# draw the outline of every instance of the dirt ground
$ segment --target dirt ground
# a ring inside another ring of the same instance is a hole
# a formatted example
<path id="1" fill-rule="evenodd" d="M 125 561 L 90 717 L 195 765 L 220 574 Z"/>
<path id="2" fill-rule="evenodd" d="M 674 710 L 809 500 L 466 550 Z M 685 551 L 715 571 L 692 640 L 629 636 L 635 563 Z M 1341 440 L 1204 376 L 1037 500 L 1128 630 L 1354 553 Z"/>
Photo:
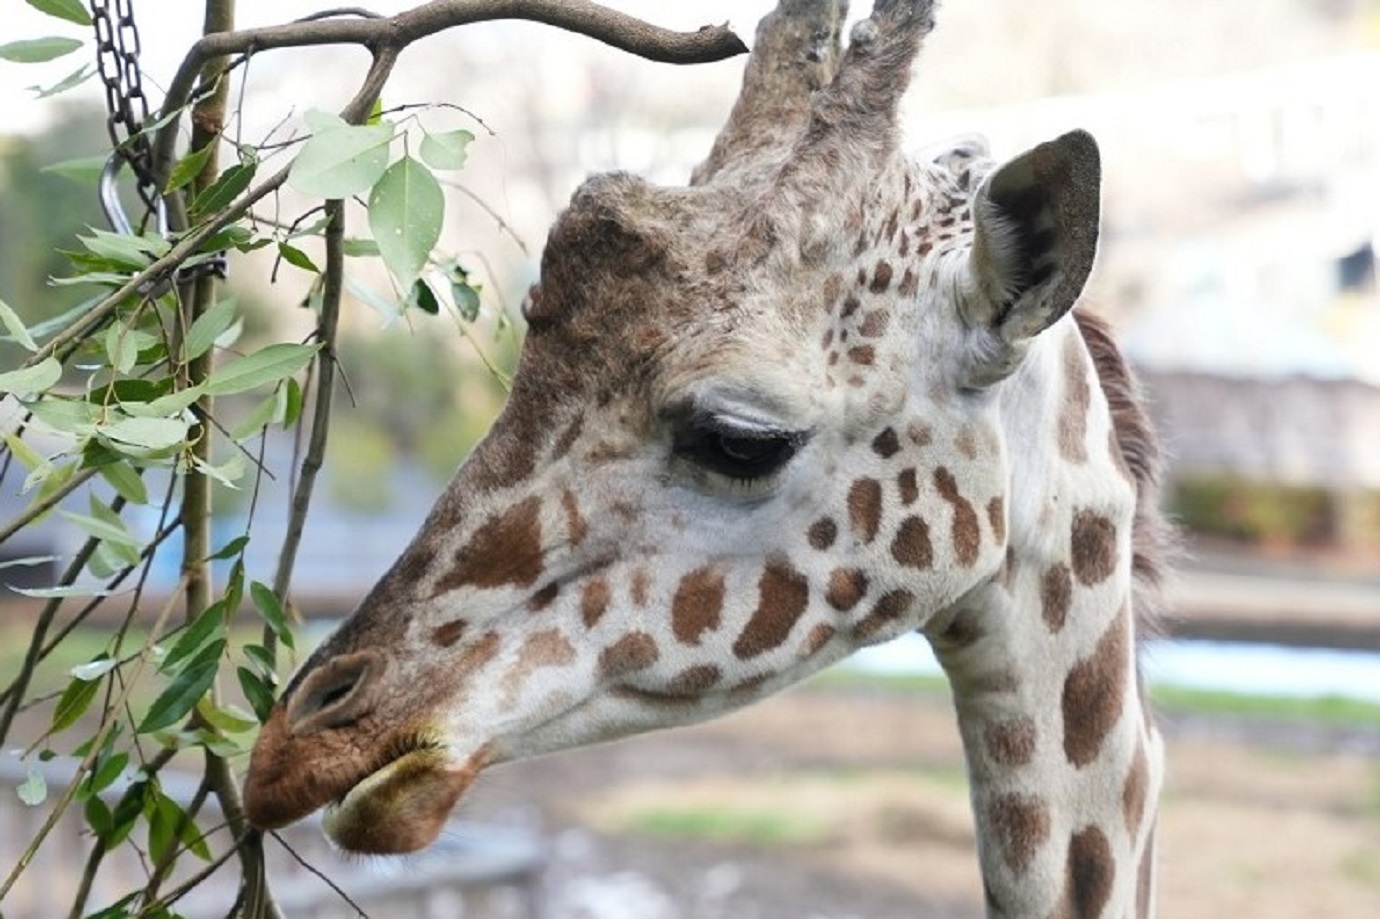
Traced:
<path id="1" fill-rule="evenodd" d="M 552 919 L 884 919 L 980 916 L 981 896 L 958 737 L 945 697 L 807 687 L 718 722 L 506 767 L 488 775 L 466 809 L 469 816 L 523 821 L 550 834 L 553 859 L 545 887 Z M 1178 919 L 1372 917 L 1380 900 L 1380 740 L 1374 733 L 1173 719 L 1166 724 L 1171 769 L 1160 822 L 1160 915 Z"/>

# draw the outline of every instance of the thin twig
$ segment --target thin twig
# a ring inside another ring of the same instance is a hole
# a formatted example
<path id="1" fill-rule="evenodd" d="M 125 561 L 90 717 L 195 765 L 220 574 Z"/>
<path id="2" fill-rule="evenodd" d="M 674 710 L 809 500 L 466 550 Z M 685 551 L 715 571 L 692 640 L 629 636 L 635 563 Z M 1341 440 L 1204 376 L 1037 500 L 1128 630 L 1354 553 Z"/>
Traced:
<path id="1" fill-rule="evenodd" d="M 341 888 L 319 869 L 312 865 L 306 860 L 277 832 L 272 832 L 274 839 L 307 871 L 319 879 L 347 904 L 357 912 L 358 916 L 367 918 L 367 914 L 360 905 L 356 902 Z"/>
<path id="2" fill-rule="evenodd" d="M 318 474 L 324 463 L 330 425 L 336 363 L 336 342 L 343 289 L 344 263 L 345 209 L 340 200 L 326 202 L 324 286 L 316 336 L 321 346 L 317 356 L 317 383 L 310 438 L 293 495 L 290 515 L 273 582 L 273 592 L 286 603 L 289 587 Z M 265 627 L 263 644 L 271 656 L 275 653 L 277 636 L 271 628 Z"/>

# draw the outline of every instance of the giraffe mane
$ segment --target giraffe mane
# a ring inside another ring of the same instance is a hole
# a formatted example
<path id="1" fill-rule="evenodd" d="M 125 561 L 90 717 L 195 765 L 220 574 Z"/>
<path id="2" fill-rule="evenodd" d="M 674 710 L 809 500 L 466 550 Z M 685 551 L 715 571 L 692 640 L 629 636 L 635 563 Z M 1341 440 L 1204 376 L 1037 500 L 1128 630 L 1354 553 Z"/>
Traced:
<path id="1" fill-rule="evenodd" d="M 1141 640 L 1163 634 L 1162 623 L 1165 613 L 1165 579 L 1178 552 L 1174 529 L 1160 510 L 1159 500 L 1163 455 L 1146 408 L 1142 387 L 1114 340 L 1107 321 L 1080 307 L 1073 311 L 1080 334 L 1094 362 L 1099 381 L 1110 410 L 1116 447 L 1135 485 L 1136 505 L 1133 527 L 1133 607 L 1137 622 L 1137 634 Z"/>

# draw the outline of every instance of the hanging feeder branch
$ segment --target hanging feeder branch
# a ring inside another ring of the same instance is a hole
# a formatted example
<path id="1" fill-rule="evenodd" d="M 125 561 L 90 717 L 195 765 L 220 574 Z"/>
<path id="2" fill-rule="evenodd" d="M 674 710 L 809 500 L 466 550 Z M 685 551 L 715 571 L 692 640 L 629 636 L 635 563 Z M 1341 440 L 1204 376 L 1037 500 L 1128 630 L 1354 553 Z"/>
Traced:
<path id="1" fill-rule="evenodd" d="M 361 10 L 341 11 L 361 18 L 307 19 L 281 25 L 208 35 L 193 45 L 170 84 L 161 115 L 164 119 L 187 104 L 196 88 L 199 72 L 208 59 L 284 48 L 352 44 L 367 47 L 377 59 L 394 59 L 404 48 L 421 39 L 460 25 L 507 19 L 533 21 L 593 38 L 620 50 L 657 62 L 680 64 L 708 63 L 747 52 L 747 47 L 727 25 L 705 26 L 691 33 L 668 30 L 586 0 L 437 0 L 391 17 L 360 16 Z M 174 157 L 177 119 L 169 119 L 158 133 L 155 144 L 155 171 L 166 176 Z"/>

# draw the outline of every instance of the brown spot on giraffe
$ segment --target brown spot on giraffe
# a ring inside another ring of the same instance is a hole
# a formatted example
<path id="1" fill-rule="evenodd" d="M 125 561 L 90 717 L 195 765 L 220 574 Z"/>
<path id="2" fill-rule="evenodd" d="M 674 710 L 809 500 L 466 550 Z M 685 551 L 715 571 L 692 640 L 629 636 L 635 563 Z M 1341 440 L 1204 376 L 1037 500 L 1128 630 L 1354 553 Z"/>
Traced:
<path id="1" fill-rule="evenodd" d="M 821 350 L 828 351 L 831 347 L 834 340 L 835 332 L 834 328 L 828 328 L 824 334 L 821 341 Z"/>
<path id="2" fill-rule="evenodd" d="M 811 525 L 807 535 L 810 545 L 817 550 L 822 551 L 829 549 L 835 542 L 838 532 L 837 524 L 831 518 L 822 518 Z"/>
<path id="3" fill-rule="evenodd" d="M 1020 876 L 1026 872 L 1035 856 L 1049 839 L 1051 819 L 1048 809 L 1044 802 L 1034 796 L 1018 793 L 1005 793 L 994 798 L 987 806 L 987 817 L 1002 859 L 1013 874 Z"/>
<path id="4" fill-rule="evenodd" d="M 1074 518 L 1071 531 L 1071 561 L 1073 572 L 1082 585 L 1091 586 L 1102 582 L 1114 573 L 1117 562 L 1117 531 L 1114 523 L 1105 517 L 1085 509 L 1078 512 Z"/>
<path id="5" fill-rule="evenodd" d="M 899 563 L 905 566 L 918 569 L 927 569 L 933 564 L 933 550 L 926 521 L 917 516 L 909 516 L 902 521 L 891 544 L 891 552 L 894 559 Z"/>
<path id="6" fill-rule="evenodd" d="M 510 705 L 515 700 L 523 682 L 534 672 L 542 668 L 563 666 L 575 660 L 576 650 L 558 629 L 549 629 L 534 633 L 525 640 L 519 650 L 517 662 L 502 680 L 502 692 Z"/>
<path id="7" fill-rule="evenodd" d="M 531 596 L 528 601 L 528 609 L 532 612 L 542 612 L 551 605 L 559 594 L 559 582 L 552 581 Z"/>
<path id="8" fill-rule="evenodd" d="M 650 577 L 646 569 L 638 566 L 633 572 L 630 587 L 630 598 L 637 607 L 645 607 L 647 603 Z"/>
<path id="9" fill-rule="evenodd" d="M 1088 917 L 1100 917 L 1110 898 L 1115 878 L 1116 867 L 1108 839 L 1100 829 L 1094 826 L 1088 826 L 1072 836 L 1069 844 L 1066 867 L 1065 888 L 1056 915 L 1062 919 L 1084 919 Z"/>
<path id="10" fill-rule="evenodd" d="M 1130 667 L 1128 633 L 1130 624 L 1128 609 L 1124 604 L 1089 657 L 1077 663 L 1065 678 L 1062 696 L 1065 752 L 1069 762 L 1080 768 L 1088 765 L 1098 756 L 1104 740 L 1115 725 L 1122 712 Z"/>
<path id="11" fill-rule="evenodd" d="M 696 697 L 714 687 L 721 679 L 721 671 L 716 665 L 694 665 L 680 672 L 669 681 L 666 688 L 668 694 L 680 697 Z"/>
<path id="12" fill-rule="evenodd" d="M 584 585 L 581 592 L 581 613 L 583 622 L 587 628 L 593 628 L 599 621 L 607 610 L 611 596 L 610 587 L 604 579 L 596 577 L 587 581 Z"/>
<path id="13" fill-rule="evenodd" d="M 1069 463 L 1082 464 L 1087 462 L 1087 422 L 1091 399 L 1091 390 L 1088 379 L 1088 368 L 1081 335 L 1068 335 L 1065 339 L 1063 358 L 1065 390 L 1058 417 L 1058 442 L 1061 455 Z"/>
<path id="14" fill-rule="evenodd" d="M 955 435 L 954 446 L 964 458 L 971 461 L 977 459 L 978 451 L 974 432 L 970 427 L 965 426 Z"/>
<path id="15" fill-rule="evenodd" d="M 867 591 L 868 579 L 865 573 L 858 569 L 837 568 L 831 573 L 825 598 L 834 609 L 841 611 L 848 611 L 855 607 L 861 600 Z"/>
<path id="16" fill-rule="evenodd" d="M 856 296 L 850 295 L 843 302 L 840 314 L 841 318 L 846 319 L 850 317 L 861 308 L 861 302 Z"/>
<path id="17" fill-rule="evenodd" d="M 869 345 L 853 347 L 849 349 L 848 354 L 849 359 L 853 362 L 860 365 L 869 366 L 873 364 L 875 360 L 875 349 Z"/>
<path id="18" fill-rule="evenodd" d="M 918 421 L 913 421 L 908 425 L 907 434 L 910 439 L 916 446 L 923 447 L 930 445 L 933 440 L 932 430 L 926 425 Z"/>
<path id="19" fill-rule="evenodd" d="M 560 460 L 568 454 L 571 448 L 578 439 L 583 430 L 584 417 L 582 413 L 576 417 L 562 432 L 553 446 L 551 461 Z"/>
<path id="20" fill-rule="evenodd" d="M 935 487 L 939 493 L 952 507 L 951 537 L 958 562 L 965 567 L 972 567 L 976 562 L 980 553 L 981 537 L 977 515 L 970 502 L 961 495 L 955 478 L 947 468 L 940 466 L 933 473 Z"/>
<path id="21" fill-rule="evenodd" d="M 751 618 L 733 645 L 733 652 L 739 659 L 750 659 L 775 648 L 784 642 L 808 605 L 809 595 L 809 582 L 784 556 L 772 556 L 768 561 L 759 580 L 759 603 Z"/>
<path id="22" fill-rule="evenodd" d="M 1052 632 L 1059 632 L 1065 625 L 1072 598 L 1072 581 L 1068 566 L 1062 563 L 1057 563 L 1046 570 L 1041 580 L 1041 605 L 1042 617 Z"/>
<path id="23" fill-rule="evenodd" d="M 455 644 L 463 634 L 467 625 L 466 620 L 453 620 L 435 628 L 431 634 L 431 641 L 435 644 L 442 647 L 449 647 Z"/>
<path id="24" fill-rule="evenodd" d="M 565 513 L 570 542 L 575 546 L 580 545 L 588 534 L 588 526 L 579 509 L 577 500 L 574 494 L 568 490 L 562 494 L 562 506 Z"/>
<path id="25" fill-rule="evenodd" d="M 858 328 L 858 334 L 865 338 L 878 338 L 885 334 L 890 322 L 891 317 L 889 311 L 878 309 L 869 312 Z"/>
<path id="26" fill-rule="evenodd" d="M 902 504 L 908 506 L 914 504 L 919 495 L 917 472 L 914 468 L 901 470 L 897 477 L 897 485 Z"/>
<path id="27" fill-rule="evenodd" d="M 1145 807 L 1149 794 L 1149 762 L 1143 741 L 1138 743 L 1124 787 L 1122 797 L 1123 811 L 1127 832 L 1133 844 L 1137 839 L 1145 812 Z"/>
<path id="28" fill-rule="evenodd" d="M 891 283 L 893 272 L 891 264 L 884 260 L 880 260 L 875 267 L 873 277 L 869 287 L 870 291 L 875 294 L 881 294 L 887 291 Z"/>
<path id="29" fill-rule="evenodd" d="M 887 427 L 874 438 L 871 445 L 873 452 L 884 459 L 889 459 L 901 450 L 898 436 L 893 428 Z"/>
<path id="30" fill-rule="evenodd" d="M 599 662 L 600 673 L 606 681 L 612 681 L 632 673 L 645 669 L 655 663 L 659 657 L 657 645 L 651 635 L 641 631 L 635 631 L 627 634 L 601 652 Z"/>
<path id="31" fill-rule="evenodd" d="M 1019 716 L 992 725 L 987 728 L 984 737 L 986 750 L 992 761 L 1001 766 L 1010 768 L 1021 767 L 1029 764 L 1033 759 L 1036 750 L 1037 736 L 1037 728 L 1033 720 L 1027 716 Z"/>
<path id="32" fill-rule="evenodd" d="M 454 566 L 438 581 L 432 597 L 463 587 L 490 588 L 505 586 L 525 587 L 532 584 L 543 570 L 539 513 L 541 505 L 539 498 L 531 497 L 489 518 L 477 528 L 463 547 L 456 553 Z"/>
<path id="33" fill-rule="evenodd" d="M 842 291 L 843 279 L 842 275 L 836 272 L 830 275 L 825 281 L 823 285 L 823 295 L 826 308 L 831 308 L 838 299 Z"/>
<path id="34" fill-rule="evenodd" d="M 692 645 L 699 644 L 702 635 L 719 627 L 725 591 L 723 575 L 706 566 L 695 570 L 684 576 L 678 584 L 672 603 L 672 632 L 680 643 Z"/>
<path id="35" fill-rule="evenodd" d="M 847 500 L 851 528 L 854 535 L 864 543 L 869 544 L 875 539 L 880 525 L 882 506 L 882 489 L 879 482 L 870 478 L 863 478 L 854 482 L 850 488 Z"/>
<path id="36" fill-rule="evenodd" d="M 1004 501 L 1000 495 L 989 500 L 987 507 L 988 521 L 992 531 L 994 540 L 998 543 L 1004 543 L 1006 539 L 1006 525 Z"/>
<path id="37" fill-rule="evenodd" d="M 907 267 L 904 272 L 899 286 L 897 292 L 900 297 L 905 298 L 909 298 L 914 297 L 918 290 L 918 277 L 915 271 L 911 267 Z M 905 255 L 904 246 L 901 255 Z"/>
<path id="38" fill-rule="evenodd" d="M 855 640 L 866 640 L 887 628 L 902 618 L 908 611 L 914 600 L 913 593 L 903 589 L 897 589 L 884 594 L 875 604 L 867 616 L 856 624 L 852 631 Z"/>
<path id="39" fill-rule="evenodd" d="M 812 657 L 823 649 L 834 637 L 837 633 L 835 627 L 826 623 L 821 623 L 812 628 L 802 647 L 800 656 L 804 658 Z"/>

